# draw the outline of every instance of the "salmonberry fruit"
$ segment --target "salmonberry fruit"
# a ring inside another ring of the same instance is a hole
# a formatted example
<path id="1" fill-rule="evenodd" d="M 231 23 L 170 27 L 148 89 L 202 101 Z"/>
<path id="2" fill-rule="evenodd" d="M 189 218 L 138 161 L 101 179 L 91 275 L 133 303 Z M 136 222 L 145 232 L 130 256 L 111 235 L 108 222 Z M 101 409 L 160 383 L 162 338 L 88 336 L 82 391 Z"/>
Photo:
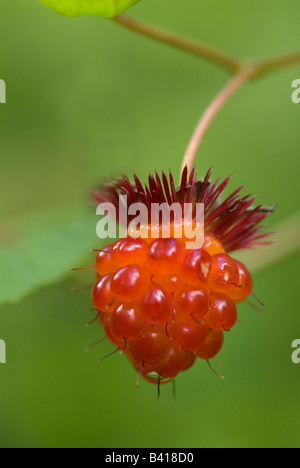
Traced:
<path id="1" fill-rule="evenodd" d="M 197 356 L 192 353 L 180 350 L 175 346 L 171 344 L 167 350 L 163 358 L 157 366 L 156 368 L 157 372 L 161 377 L 168 378 L 173 378 L 177 376 L 181 372 L 187 369 L 191 364 L 191 360 L 193 364 Z"/>
<path id="2" fill-rule="evenodd" d="M 144 362 L 149 364 L 153 364 L 158 362 L 162 360 L 165 355 L 167 349 L 169 345 L 169 338 L 166 333 L 165 327 L 161 326 L 154 327 L 151 325 L 147 325 L 144 329 L 143 333 L 135 340 L 131 342 L 129 348 L 133 356 L 137 361 Z"/>
<path id="3" fill-rule="evenodd" d="M 212 258 L 206 250 L 202 249 L 196 250 L 191 250 L 187 252 L 184 258 L 181 269 L 181 273 L 186 279 L 188 283 L 197 285 L 201 282 L 206 282 L 209 278 L 212 266 Z"/>
<path id="4" fill-rule="evenodd" d="M 151 272 L 155 276 L 161 277 L 172 273 L 178 271 L 183 255 L 183 249 L 179 241 L 173 238 L 167 239 L 158 239 L 153 241 L 150 245 L 148 251 L 148 260 Z"/>
<path id="5" fill-rule="evenodd" d="M 223 294 L 215 293 L 210 293 L 210 309 L 208 313 L 205 317 L 206 321 L 212 330 L 217 331 L 227 331 L 231 329 L 235 324 L 237 320 L 237 310 L 235 305 L 232 301 L 227 295 Z"/>
<path id="6" fill-rule="evenodd" d="M 114 336 L 121 339 L 124 338 L 128 342 L 129 342 L 137 338 L 141 333 L 144 327 L 144 323 L 142 315 L 139 306 L 136 302 L 135 304 L 122 304 L 117 307 L 112 314 L 110 322 L 111 331 Z"/>
<path id="7" fill-rule="evenodd" d="M 112 276 L 108 275 L 98 280 L 94 287 L 92 291 L 92 302 L 95 308 L 103 312 L 113 312 L 117 304 L 117 296 L 112 292 L 111 285 Z"/>
<path id="8" fill-rule="evenodd" d="M 221 254 L 216 254 L 212 256 L 212 263 L 210 279 L 209 280 L 212 290 L 221 292 L 225 292 L 229 293 L 237 289 L 237 285 L 239 281 L 239 271 L 238 267 L 236 263 L 229 255 Z"/>
<path id="9" fill-rule="evenodd" d="M 194 352 L 198 350 L 204 343 L 208 335 L 210 328 L 204 320 L 200 322 L 195 321 L 192 317 L 183 317 L 175 318 L 174 322 L 169 325 L 167 331 L 171 338 L 174 345 L 180 349 L 185 351 Z"/>
<path id="10" fill-rule="evenodd" d="M 208 313 L 210 305 L 207 292 L 206 290 L 201 288 L 197 289 L 189 285 L 185 284 L 175 296 L 174 300 L 174 304 L 177 315 L 183 316 L 191 316 L 195 320 L 199 320 L 205 316 Z"/>
<path id="11" fill-rule="evenodd" d="M 128 215 L 128 236 L 101 250 L 97 255 L 95 265 L 97 280 L 92 292 L 92 303 L 99 312 L 99 321 L 107 337 L 128 359 L 141 378 L 154 383 L 167 383 L 192 366 L 197 358 L 210 360 L 220 352 L 224 341 L 224 332 L 233 328 L 237 321 L 237 304 L 246 299 L 252 291 L 252 278 L 246 267 L 231 257 L 230 252 L 259 244 L 263 236 L 258 225 L 268 213 L 259 208 L 250 210 L 248 197 L 239 198 L 237 190 L 222 203 L 219 197 L 229 182 L 229 178 L 219 185 L 210 181 L 210 171 L 202 182 L 196 179 L 195 171 L 188 177 L 187 170 L 183 171 L 181 187 L 176 191 L 172 174 L 169 181 L 164 173 L 161 180 L 158 175 L 149 178 L 149 187 L 144 188 L 136 176 L 134 185 L 125 177 L 114 184 L 107 184 L 101 191 L 93 193 L 97 203 L 110 201 L 118 212 L 118 194 L 127 194 L 128 208 L 135 203 L 143 203 L 149 208 L 152 203 L 163 203 L 168 206 L 178 203 L 203 203 L 205 216 L 204 245 L 188 251 L 184 238 L 178 239 L 172 234 L 168 239 L 157 237 L 157 233 L 164 232 L 161 225 L 152 230 L 150 218 L 142 232 L 152 233 L 154 238 L 131 238 L 129 224 L 132 218 Z M 181 219 L 181 232 L 184 233 L 185 219 Z"/>
<path id="12" fill-rule="evenodd" d="M 239 262 L 240 261 L 235 261 L 239 271 L 239 278 L 237 284 L 233 285 L 235 286 L 230 292 L 230 296 L 232 300 L 236 303 L 242 302 L 244 300 L 251 294 L 252 289 L 253 285 L 251 275 L 246 266 Z"/>
<path id="13" fill-rule="evenodd" d="M 111 252 L 109 247 L 99 251 L 96 258 L 95 268 L 98 275 L 103 276 L 114 272 L 115 270 L 114 256 Z"/>
<path id="14" fill-rule="evenodd" d="M 141 302 L 141 308 L 145 321 L 155 324 L 166 324 L 172 320 L 172 314 L 173 310 L 172 305 L 172 300 L 170 296 L 165 292 L 163 288 L 154 286 L 149 289 L 146 295 Z"/>
<path id="15" fill-rule="evenodd" d="M 118 268 L 132 264 L 135 264 L 141 266 L 145 265 L 147 258 L 147 252 L 148 246 L 146 242 L 141 239 L 123 238 L 116 242 L 112 250 L 112 256 Z"/>
<path id="16" fill-rule="evenodd" d="M 107 337 L 111 342 L 113 344 L 119 348 L 123 348 L 125 344 L 125 341 L 123 337 L 119 338 L 118 338 L 113 334 L 111 326 L 112 317 L 112 313 L 106 313 L 100 312 L 99 319 L 99 321 L 104 330 L 105 333 Z"/>
<path id="17" fill-rule="evenodd" d="M 116 296 L 119 300 L 129 302 L 137 300 L 141 297 L 144 291 L 146 291 L 149 282 L 149 278 L 146 270 L 141 267 L 137 265 L 128 265 L 118 270 L 112 278 L 111 283 L 111 290 L 112 294 Z"/>
<path id="18" fill-rule="evenodd" d="M 210 330 L 205 342 L 201 347 L 201 348 L 197 350 L 196 355 L 199 358 L 208 360 L 211 359 L 217 355 L 221 349 L 223 345 L 224 340 L 224 336 L 223 332 L 216 332 L 212 330 Z"/>

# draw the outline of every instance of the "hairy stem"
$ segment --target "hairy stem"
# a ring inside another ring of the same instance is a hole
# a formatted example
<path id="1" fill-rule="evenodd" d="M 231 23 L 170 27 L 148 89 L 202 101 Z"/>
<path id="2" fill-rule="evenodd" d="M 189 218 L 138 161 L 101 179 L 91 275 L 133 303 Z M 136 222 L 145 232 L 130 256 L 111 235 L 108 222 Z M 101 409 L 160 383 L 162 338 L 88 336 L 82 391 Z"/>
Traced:
<path id="1" fill-rule="evenodd" d="M 197 152 L 205 134 L 213 120 L 233 94 L 244 84 L 251 79 L 256 72 L 256 68 L 250 65 L 242 69 L 233 77 L 213 100 L 199 121 L 187 147 L 183 160 L 181 174 L 185 166 L 188 166 L 189 173 L 192 170 Z"/>
<path id="2" fill-rule="evenodd" d="M 234 73 L 239 70 L 240 66 L 239 61 L 231 56 L 203 43 L 199 42 L 147 24 L 131 17 L 125 14 L 121 14 L 112 21 L 124 27 L 142 35 L 168 45 L 205 59 L 218 65 L 232 73 Z"/>

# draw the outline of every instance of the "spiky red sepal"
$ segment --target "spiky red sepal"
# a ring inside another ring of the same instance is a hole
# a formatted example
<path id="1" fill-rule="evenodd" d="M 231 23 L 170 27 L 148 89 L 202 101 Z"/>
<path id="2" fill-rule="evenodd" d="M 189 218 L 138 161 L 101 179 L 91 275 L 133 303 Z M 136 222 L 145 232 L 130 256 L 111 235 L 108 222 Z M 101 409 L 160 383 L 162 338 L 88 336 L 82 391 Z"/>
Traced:
<path id="1" fill-rule="evenodd" d="M 169 179 L 163 171 L 161 178 L 156 171 L 155 176 L 150 175 L 148 184 L 144 188 L 137 175 L 134 175 L 134 184 L 125 176 L 114 181 L 110 181 L 102 185 L 101 189 L 93 192 L 93 197 L 97 203 L 109 202 L 114 205 L 119 217 L 119 195 L 127 195 L 128 208 L 135 203 L 144 203 L 151 213 L 151 203 L 166 203 L 170 205 L 179 202 L 182 206 L 186 203 L 204 203 L 205 231 L 220 239 L 227 252 L 258 246 L 267 244 L 262 240 L 272 234 L 263 232 L 261 222 L 273 211 L 274 207 L 267 208 L 262 205 L 254 207 L 255 198 L 248 195 L 241 198 L 240 193 L 242 186 L 237 189 L 222 202 L 220 198 L 231 179 L 231 175 L 224 180 L 210 181 L 212 169 L 208 171 L 204 180 L 198 180 L 194 168 L 189 177 L 187 166 L 183 172 L 180 187 L 176 189 L 173 176 L 170 171 Z M 128 216 L 128 223 L 134 218 Z"/>

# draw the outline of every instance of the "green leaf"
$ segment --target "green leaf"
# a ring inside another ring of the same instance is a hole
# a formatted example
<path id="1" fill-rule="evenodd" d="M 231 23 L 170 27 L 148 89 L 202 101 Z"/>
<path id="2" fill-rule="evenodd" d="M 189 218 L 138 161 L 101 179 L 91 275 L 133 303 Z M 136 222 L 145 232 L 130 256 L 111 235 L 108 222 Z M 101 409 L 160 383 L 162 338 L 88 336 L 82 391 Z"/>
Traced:
<path id="1" fill-rule="evenodd" d="M 122 13 L 138 2 L 140 0 L 39 0 L 40 2 L 59 13 L 66 16 L 72 17 L 76 17 L 88 15 L 95 15 L 107 18 L 113 18 Z"/>
<path id="2" fill-rule="evenodd" d="M 0 305 L 4 303 L 14 303 L 42 287 L 50 285 L 58 281 L 63 277 L 70 273 L 70 269 L 81 265 L 82 260 L 88 257 L 90 249 L 97 248 L 101 243 L 96 235 L 96 227 L 97 221 L 96 214 L 89 210 L 82 211 L 72 208 L 64 209 L 43 215 L 25 216 L 0 227 Z"/>

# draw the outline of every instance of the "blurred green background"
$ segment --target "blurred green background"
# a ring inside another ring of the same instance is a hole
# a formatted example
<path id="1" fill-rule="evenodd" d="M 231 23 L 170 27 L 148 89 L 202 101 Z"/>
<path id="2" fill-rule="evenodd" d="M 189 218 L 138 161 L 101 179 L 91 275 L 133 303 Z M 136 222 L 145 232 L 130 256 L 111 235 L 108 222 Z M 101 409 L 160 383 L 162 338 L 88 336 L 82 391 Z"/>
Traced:
<path id="1" fill-rule="evenodd" d="M 97 366 L 96 360 L 113 348 L 105 343 L 86 354 L 84 347 L 103 336 L 98 326 L 84 328 L 83 324 L 91 319 L 89 292 L 73 293 L 71 288 L 87 281 L 88 274 L 66 273 L 63 281 L 42 289 L 16 304 L 0 307 L 0 336 L 7 344 L 7 364 L 0 367 L 0 447 L 299 447 L 300 399 L 300 367 L 291 362 L 291 342 L 300 336 L 299 253 L 255 276 L 255 292 L 269 307 L 267 315 L 257 312 L 245 305 L 240 306 L 240 322 L 227 338 L 216 369 L 227 377 L 225 383 L 217 378 L 204 363 L 198 362 L 191 370 L 177 378 L 177 402 L 173 400 L 171 387 L 164 386 L 158 403 L 155 386 L 143 382 L 135 389 L 136 375 L 124 357 L 116 355 Z M 61 207 L 91 211 L 88 194 L 104 177 L 136 171 L 143 180 L 150 171 L 172 169 L 177 176 L 185 148 L 199 116 L 227 79 L 227 74 L 215 66 L 137 36 L 107 21 L 92 17 L 73 20 L 58 16 L 34 0 L 2 0 L 0 8 L 1 78 L 7 82 L 7 105 L 0 105 L 0 210 L 1 222 L 28 213 L 46 213 Z M 300 65 L 245 86 L 227 105 L 207 134 L 196 162 L 201 176 L 213 164 L 215 177 L 233 174 L 231 189 L 245 183 L 247 192 L 257 194 L 259 203 L 278 203 L 277 213 L 270 220 L 270 228 L 299 208 L 300 140 L 299 136 L 300 106 L 291 102 L 291 82 L 300 76 Z M 136 17 L 201 40 L 241 57 L 263 57 L 300 49 L 300 4 L 298 0 L 185 0 L 143 0 L 130 11 Z M 92 232 L 90 248 L 97 248 L 99 242 Z M 43 255 L 51 257 L 55 252 L 44 251 Z M 85 261 L 92 262 L 88 253 Z"/>

